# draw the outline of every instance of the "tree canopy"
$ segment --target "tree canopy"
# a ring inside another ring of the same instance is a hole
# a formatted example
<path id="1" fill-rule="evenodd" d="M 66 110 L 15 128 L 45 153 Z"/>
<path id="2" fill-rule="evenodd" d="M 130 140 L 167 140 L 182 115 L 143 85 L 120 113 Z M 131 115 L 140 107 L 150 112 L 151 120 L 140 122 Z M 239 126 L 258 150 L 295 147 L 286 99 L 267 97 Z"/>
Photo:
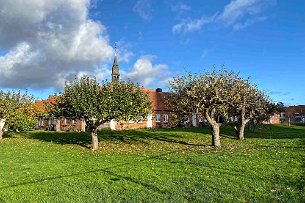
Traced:
<path id="1" fill-rule="evenodd" d="M 109 83 L 105 82 L 98 84 L 95 78 L 91 78 L 87 76 L 84 76 L 79 79 L 75 79 L 74 81 L 66 83 L 63 94 L 56 97 L 56 100 L 53 112 L 53 116 L 63 116 L 69 118 L 75 118 L 84 119 L 86 122 L 86 129 L 92 133 L 92 146 L 93 150 L 98 149 L 97 128 L 100 125 L 104 123 L 109 122 L 113 119 L 120 121 L 138 120 L 140 116 L 145 117 L 150 111 L 150 102 L 147 95 L 142 90 L 139 86 L 131 82 L 117 81 Z"/>
<path id="2" fill-rule="evenodd" d="M 170 81 L 170 92 L 172 93 L 167 102 L 175 112 L 183 117 L 184 115 L 199 114 L 206 118 L 206 119 L 212 128 L 212 146 L 220 146 L 220 129 L 217 118 L 220 116 L 230 122 L 230 118 L 235 121 L 237 118 L 238 139 L 244 139 L 244 132 L 245 126 L 250 120 L 264 118 L 270 113 L 271 100 L 260 90 L 247 79 L 243 79 L 239 74 L 232 71 L 222 70 L 217 72 L 214 68 L 214 71 L 197 74 L 179 75 Z"/>
<path id="3" fill-rule="evenodd" d="M 27 130 L 31 130 L 35 128 L 36 123 L 36 119 L 37 113 L 35 107 L 35 103 L 33 97 L 28 95 L 26 91 L 23 95 L 21 92 L 16 92 L 10 91 L 6 92 L 2 91 L 0 93 L 0 118 L 5 125 L 7 125 L 10 129 L 19 131 L 18 130 L 22 131 Z M 2 129 L 0 129 L 0 134 L 1 134 L 0 138 L 2 138 Z"/>
<path id="4" fill-rule="evenodd" d="M 219 125 L 217 122 L 218 115 L 227 116 L 228 106 L 227 99 L 229 95 L 228 91 L 230 83 L 235 76 L 232 72 L 225 71 L 218 71 L 214 70 L 211 72 L 206 72 L 202 74 L 194 74 L 190 73 L 186 76 L 178 76 L 174 78 L 170 82 L 170 91 L 173 95 L 168 103 L 177 100 L 173 104 L 176 111 L 186 113 L 199 113 L 203 115 L 208 121 L 212 128 L 212 146 L 220 146 Z M 180 107 L 175 107 L 178 103 Z"/>

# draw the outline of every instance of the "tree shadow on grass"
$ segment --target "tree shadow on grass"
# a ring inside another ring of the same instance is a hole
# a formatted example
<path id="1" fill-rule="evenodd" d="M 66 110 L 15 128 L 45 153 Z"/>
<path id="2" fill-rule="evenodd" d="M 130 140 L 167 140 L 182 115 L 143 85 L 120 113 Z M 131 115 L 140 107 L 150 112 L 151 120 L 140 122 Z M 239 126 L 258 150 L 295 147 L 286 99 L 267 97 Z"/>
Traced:
<path id="1" fill-rule="evenodd" d="M 179 135 L 174 132 L 181 132 L 180 130 L 174 129 L 141 129 L 139 130 L 125 130 L 119 131 L 103 130 L 99 132 L 99 139 L 102 141 L 113 141 L 122 142 L 130 144 L 139 143 L 149 144 L 149 141 L 153 140 L 158 141 L 185 145 L 198 146 L 205 146 L 207 145 L 190 143 L 183 140 L 184 136 Z"/>
<path id="2" fill-rule="evenodd" d="M 210 146 L 204 144 L 192 143 L 186 140 L 192 139 L 197 134 L 211 134 L 211 131 L 209 127 L 199 127 L 197 128 L 181 128 L 159 129 L 145 129 L 127 130 L 113 131 L 109 129 L 103 129 L 98 132 L 99 141 L 114 142 L 129 144 L 135 144 L 140 143 L 149 145 L 151 141 L 156 141 L 193 146 Z M 75 144 L 87 148 L 91 148 L 91 137 L 90 133 L 66 132 L 38 131 L 34 131 L 30 132 L 7 132 L 4 134 L 4 138 L 22 136 L 31 139 L 38 139 L 47 142 L 51 142 L 64 145 L 67 144 Z M 246 130 L 245 138 L 247 139 L 251 138 L 274 139 L 286 139 L 305 138 L 305 127 L 297 126 L 290 127 L 279 125 L 272 125 L 271 128 L 265 129 L 259 129 L 255 132 L 253 132 Z M 221 128 L 221 136 L 230 139 L 236 139 L 233 127 L 226 126 Z M 189 138 L 187 133 L 191 133 Z"/>
<path id="3" fill-rule="evenodd" d="M 35 139 L 40 140 L 46 142 L 50 142 L 63 145 L 68 144 L 73 144 L 81 146 L 86 148 L 90 148 L 91 141 L 91 137 L 89 133 L 68 132 L 64 132 L 44 131 L 32 131 L 30 132 L 8 132 L 5 137 L 9 138 L 20 137 L 24 137 L 30 139 Z"/>
<path id="4" fill-rule="evenodd" d="M 246 137 L 249 138 L 253 138 L 272 139 L 297 139 L 301 138 L 305 139 L 305 127 L 297 126 L 292 126 L 290 127 L 282 125 L 267 125 L 267 127 L 262 129 L 259 129 L 255 132 L 247 131 L 246 133 Z"/>
<path id="5" fill-rule="evenodd" d="M 245 130 L 245 139 L 250 138 L 275 139 L 295 139 L 304 138 L 305 140 L 305 126 L 295 126 L 295 125 L 290 127 L 282 124 L 273 125 L 269 124 L 266 125 L 262 125 L 256 128 L 257 129 L 253 132 L 254 131 L 248 129 L 248 126 Z M 225 124 L 223 125 L 222 125 L 220 129 L 221 137 L 224 137 L 230 139 L 236 139 L 237 137 L 235 130 L 232 126 Z M 206 134 L 211 134 L 211 128 L 208 126 L 203 126 L 205 127 L 187 128 L 181 129 L 177 128 L 178 131 L 185 132 L 197 133 Z"/>
<path id="6" fill-rule="evenodd" d="M 250 130 L 247 127 L 245 130 L 245 139 L 253 138 L 270 139 L 295 139 L 304 138 L 305 140 L 305 127 L 303 126 L 292 126 L 290 127 L 282 125 L 263 125 L 263 127 L 258 128 L 254 131 Z M 221 127 L 220 133 L 221 131 L 221 136 L 230 139 L 236 139 L 237 136 L 235 131 L 233 127 L 228 125 Z"/>
<path id="7" fill-rule="evenodd" d="M 98 132 L 98 137 L 100 142 L 117 142 L 127 144 L 135 144 L 139 143 L 149 145 L 151 141 L 156 141 L 172 143 L 185 145 L 198 146 L 207 146 L 202 144 L 195 144 L 184 141 L 182 136 L 175 133 L 180 131 L 176 129 L 172 133 L 171 129 L 149 129 L 129 130 L 113 131 L 109 129 L 103 129 Z M 70 144 L 74 144 L 83 147 L 87 148 L 91 148 L 91 142 L 92 142 L 90 133 L 82 132 L 65 132 L 43 131 L 34 131 L 30 132 L 9 132 L 5 133 L 5 138 L 23 137 L 30 139 L 35 139 L 40 140 L 46 142 L 50 142 L 63 145 Z"/>

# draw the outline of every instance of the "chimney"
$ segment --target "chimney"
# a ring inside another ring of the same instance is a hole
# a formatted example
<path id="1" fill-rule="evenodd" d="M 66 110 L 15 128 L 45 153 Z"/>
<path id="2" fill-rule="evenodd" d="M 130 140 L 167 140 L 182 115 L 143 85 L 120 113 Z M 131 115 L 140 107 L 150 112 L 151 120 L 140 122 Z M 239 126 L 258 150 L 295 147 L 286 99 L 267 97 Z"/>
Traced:
<path id="1" fill-rule="evenodd" d="M 156 91 L 157 92 L 162 92 L 162 89 L 161 88 L 157 88 Z"/>

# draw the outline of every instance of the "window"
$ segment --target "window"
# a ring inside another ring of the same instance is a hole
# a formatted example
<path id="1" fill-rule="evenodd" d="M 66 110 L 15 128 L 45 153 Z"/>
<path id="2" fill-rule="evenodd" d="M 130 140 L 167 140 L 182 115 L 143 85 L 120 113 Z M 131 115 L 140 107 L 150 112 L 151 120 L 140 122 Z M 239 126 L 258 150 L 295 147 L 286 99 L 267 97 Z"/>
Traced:
<path id="1" fill-rule="evenodd" d="M 42 118 L 40 121 L 40 126 L 44 126 L 44 120 Z"/>
<path id="2" fill-rule="evenodd" d="M 167 114 L 164 114 L 163 117 L 163 122 L 167 123 L 168 122 L 168 118 L 169 118 Z"/>
<path id="3" fill-rule="evenodd" d="M 139 116 L 138 123 L 142 123 L 144 120 L 143 116 Z"/>
<path id="4" fill-rule="evenodd" d="M 160 122 L 160 114 L 156 114 L 156 122 Z"/>

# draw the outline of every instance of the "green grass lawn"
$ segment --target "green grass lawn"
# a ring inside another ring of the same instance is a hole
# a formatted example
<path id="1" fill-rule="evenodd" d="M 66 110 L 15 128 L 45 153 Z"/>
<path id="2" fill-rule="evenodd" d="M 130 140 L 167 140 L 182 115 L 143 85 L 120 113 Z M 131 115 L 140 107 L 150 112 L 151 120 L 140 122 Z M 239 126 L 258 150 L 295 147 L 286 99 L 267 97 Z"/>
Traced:
<path id="1" fill-rule="evenodd" d="M 222 129 L 222 147 L 218 149 L 210 148 L 211 139 L 209 128 L 169 129 L 114 131 L 106 130 L 99 132 L 100 148 L 99 152 L 94 152 L 89 149 L 91 140 L 90 135 L 83 133 L 62 133 L 38 131 L 6 134 L 4 139 L 0 141 L 0 202 L 305 202 L 304 158 L 305 150 L 305 126 L 284 127 L 279 125 L 266 129 L 259 129 L 256 133 L 246 132 L 246 140 L 242 141 L 235 140 L 232 136 L 234 132 L 228 128 Z"/>

